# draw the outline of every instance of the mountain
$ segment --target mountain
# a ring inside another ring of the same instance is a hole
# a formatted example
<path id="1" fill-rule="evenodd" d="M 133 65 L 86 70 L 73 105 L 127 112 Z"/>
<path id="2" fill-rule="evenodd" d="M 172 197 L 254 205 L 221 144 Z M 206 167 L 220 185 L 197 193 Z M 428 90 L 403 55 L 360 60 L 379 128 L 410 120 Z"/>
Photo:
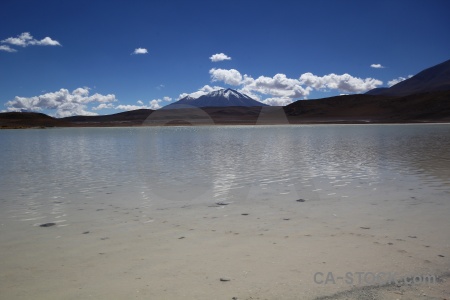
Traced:
<path id="1" fill-rule="evenodd" d="M 444 62 L 424 70 L 420 72 L 416 75 L 397 84 L 389 88 L 377 88 L 369 91 L 365 94 L 374 95 L 401 96 L 428 92 L 443 91 L 450 90 L 450 59 Z"/>
<path id="2" fill-rule="evenodd" d="M 222 89 L 215 91 L 211 92 L 198 98 L 194 98 L 189 96 L 183 98 L 178 101 L 164 107 L 162 109 L 169 109 L 180 108 L 184 106 L 205 107 L 217 107 L 240 106 L 248 107 L 259 106 L 267 106 L 266 104 L 259 102 L 244 94 L 238 92 L 232 89 Z"/>

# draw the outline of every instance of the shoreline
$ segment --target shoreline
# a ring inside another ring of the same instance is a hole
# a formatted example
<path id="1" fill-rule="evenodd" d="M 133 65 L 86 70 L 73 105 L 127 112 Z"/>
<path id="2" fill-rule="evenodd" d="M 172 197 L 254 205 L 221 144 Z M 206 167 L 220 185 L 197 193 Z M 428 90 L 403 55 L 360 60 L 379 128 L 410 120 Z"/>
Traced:
<path id="1" fill-rule="evenodd" d="M 75 124 L 68 126 L 28 126 L 24 125 L 12 126 L 1 126 L 0 130 L 37 129 L 78 128 L 119 128 L 150 127 L 183 127 L 206 126 L 276 126 L 280 126 L 287 125 L 285 126 L 320 125 L 445 125 L 450 124 L 450 121 L 446 122 L 440 121 L 422 121 L 410 122 L 412 121 L 404 122 L 359 122 L 345 121 L 337 122 L 331 121 L 329 122 L 322 121 L 318 122 L 310 122 L 276 123 L 264 123 L 260 124 L 248 122 L 238 122 L 234 123 L 228 122 L 217 122 L 213 124 L 156 124 L 152 125 L 134 124 Z"/>

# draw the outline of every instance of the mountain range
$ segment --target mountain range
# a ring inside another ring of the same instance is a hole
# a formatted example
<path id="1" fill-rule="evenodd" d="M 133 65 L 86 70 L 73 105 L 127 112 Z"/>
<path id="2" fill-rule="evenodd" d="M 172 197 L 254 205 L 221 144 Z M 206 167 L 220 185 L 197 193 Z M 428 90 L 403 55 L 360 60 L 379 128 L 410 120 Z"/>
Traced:
<path id="1" fill-rule="evenodd" d="M 268 106 L 232 89 L 223 89 L 195 98 L 187 96 L 174 103 L 156 111 L 149 109 L 142 109 L 109 115 L 95 116 L 75 116 L 58 119 L 39 113 L 25 112 L 21 113 L 17 112 L 0 113 L 0 128 L 59 127 L 108 126 L 120 126 L 210 124 L 272 124 L 347 123 L 394 123 L 417 122 L 450 122 L 450 60 L 422 71 L 414 76 L 388 88 L 379 88 L 369 91 L 365 94 L 346 95 L 314 100 L 299 100 L 282 108 Z"/>

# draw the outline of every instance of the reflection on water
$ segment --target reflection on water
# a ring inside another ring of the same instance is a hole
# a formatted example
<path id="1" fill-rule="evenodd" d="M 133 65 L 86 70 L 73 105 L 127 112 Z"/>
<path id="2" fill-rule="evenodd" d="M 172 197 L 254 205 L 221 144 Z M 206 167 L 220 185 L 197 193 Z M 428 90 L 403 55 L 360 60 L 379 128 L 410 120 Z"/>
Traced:
<path id="1" fill-rule="evenodd" d="M 74 201 L 93 201 L 101 195 L 110 199 L 116 194 L 139 195 L 142 206 L 156 196 L 165 201 L 210 201 L 257 201 L 255 197 L 299 197 L 313 199 L 343 198 L 381 193 L 380 188 L 393 194 L 397 190 L 412 189 L 411 185 L 420 185 L 434 191 L 448 192 L 450 181 L 450 125 L 316 125 L 312 126 L 254 126 L 206 127 L 118 128 L 100 128 L 0 131 L 1 166 L 0 183 L 2 211 L 15 211 L 21 220 L 36 221 L 50 218 L 62 226 L 69 218 L 65 206 Z"/>

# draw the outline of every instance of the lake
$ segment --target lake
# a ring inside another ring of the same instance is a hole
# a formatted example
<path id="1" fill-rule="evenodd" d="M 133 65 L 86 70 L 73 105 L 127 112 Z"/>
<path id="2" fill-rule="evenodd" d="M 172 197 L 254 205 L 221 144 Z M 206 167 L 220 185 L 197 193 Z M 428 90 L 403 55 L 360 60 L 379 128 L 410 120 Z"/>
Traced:
<path id="1" fill-rule="evenodd" d="M 0 131 L 0 216 L 1 290 L 7 299 L 78 299 L 82 298 L 107 299 L 139 298 L 149 299 L 222 299 L 260 297 L 271 299 L 311 299 L 354 288 L 345 282 L 327 285 L 317 283 L 314 276 L 319 273 L 378 272 L 394 272 L 410 276 L 420 273 L 443 275 L 450 265 L 450 124 L 409 124 L 405 125 L 335 125 L 225 126 L 33 129 Z"/>

